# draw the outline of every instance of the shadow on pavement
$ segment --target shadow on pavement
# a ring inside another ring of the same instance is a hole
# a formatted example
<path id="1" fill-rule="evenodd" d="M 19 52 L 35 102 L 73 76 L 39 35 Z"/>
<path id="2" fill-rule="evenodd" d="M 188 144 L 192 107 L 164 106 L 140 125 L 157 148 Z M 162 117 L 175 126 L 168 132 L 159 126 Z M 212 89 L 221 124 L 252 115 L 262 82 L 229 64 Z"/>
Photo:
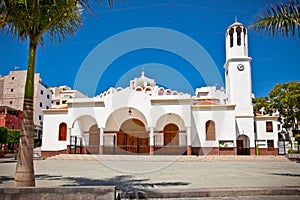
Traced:
<path id="1" fill-rule="evenodd" d="M 117 176 L 113 178 L 103 179 L 94 179 L 83 177 L 70 177 L 56 176 L 52 176 L 45 174 L 40 174 L 35 176 L 37 181 L 38 180 L 59 180 L 63 182 L 72 182 L 67 184 L 63 184 L 62 186 L 110 186 L 116 186 L 117 190 L 124 192 L 133 191 L 138 191 L 143 192 L 160 187 L 167 187 L 178 186 L 187 185 L 190 183 L 182 182 L 160 182 L 148 183 L 149 179 L 134 179 L 134 176 L 125 175 Z"/>
<path id="2" fill-rule="evenodd" d="M 300 174 L 296 174 L 286 173 L 271 173 L 272 175 L 285 176 L 299 177 L 300 177 Z"/>
<path id="3" fill-rule="evenodd" d="M 14 180 L 14 177 L 10 176 L 0 176 L 0 184 L 1 184 L 5 182 Z"/>

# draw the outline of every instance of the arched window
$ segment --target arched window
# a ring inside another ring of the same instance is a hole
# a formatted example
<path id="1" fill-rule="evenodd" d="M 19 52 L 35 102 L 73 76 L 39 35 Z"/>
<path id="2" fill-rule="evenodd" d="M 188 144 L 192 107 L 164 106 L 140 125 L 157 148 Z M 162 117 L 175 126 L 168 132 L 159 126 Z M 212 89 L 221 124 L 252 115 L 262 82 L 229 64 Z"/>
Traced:
<path id="1" fill-rule="evenodd" d="M 66 141 L 67 137 L 67 127 L 66 123 L 61 123 L 59 126 L 59 141 Z"/>
<path id="2" fill-rule="evenodd" d="M 230 39 L 230 47 L 233 47 L 233 36 L 234 30 L 232 27 L 229 31 Z"/>
<path id="3" fill-rule="evenodd" d="M 143 88 L 142 87 L 138 87 L 134 90 L 137 91 L 143 91 Z"/>
<path id="4" fill-rule="evenodd" d="M 214 121 L 210 120 L 206 122 L 206 140 L 214 140 L 216 139 L 215 134 L 215 125 Z"/>
<path id="5" fill-rule="evenodd" d="M 242 29 L 239 25 L 236 29 L 237 33 L 237 45 L 240 46 L 241 46 L 241 35 Z"/>

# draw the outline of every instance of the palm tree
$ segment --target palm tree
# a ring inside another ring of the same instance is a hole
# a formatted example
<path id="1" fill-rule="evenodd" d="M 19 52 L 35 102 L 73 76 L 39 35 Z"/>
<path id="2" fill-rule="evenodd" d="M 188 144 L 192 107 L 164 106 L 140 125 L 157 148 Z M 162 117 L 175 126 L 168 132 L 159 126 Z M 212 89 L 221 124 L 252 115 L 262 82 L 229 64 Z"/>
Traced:
<path id="1" fill-rule="evenodd" d="M 257 20 L 249 27 L 258 33 L 265 32 L 273 36 L 276 34 L 283 35 L 287 37 L 291 36 L 293 37 L 298 34 L 299 39 L 300 37 L 300 4 L 299 0 L 297 0 L 288 2 L 278 3 L 274 5 L 271 4 L 270 7 L 265 9 L 261 14 L 257 16 Z"/>
<path id="2" fill-rule="evenodd" d="M 56 43 L 60 43 L 67 38 L 68 35 L 73 36 L 78 29 L 82 26 L 83 22 L 82 10 L 84 9 L 89 13 L 94 13 L 88 1 L 89 0 L 0 0 L 0 28 L 9 35 L 22 41 L 29 40 L 29 50 L 28 57 L 27 76 L 25 86 L 25 91 L 23 107 L 22 129 L 20 137 L 20 142 L 18 158 L 15 177 L 15 187 L 31 186 L 35 186 L 34 170 L 33 163 L 33 133 L 34 129 L 33 116 L 34 78 L 36 57 L 36 52 L 39 45 L 44 46 L 44 38 L 48 39 L 52 42 Z M 114 0 L 108 0 L 108 5 L 111 6 Z"/>

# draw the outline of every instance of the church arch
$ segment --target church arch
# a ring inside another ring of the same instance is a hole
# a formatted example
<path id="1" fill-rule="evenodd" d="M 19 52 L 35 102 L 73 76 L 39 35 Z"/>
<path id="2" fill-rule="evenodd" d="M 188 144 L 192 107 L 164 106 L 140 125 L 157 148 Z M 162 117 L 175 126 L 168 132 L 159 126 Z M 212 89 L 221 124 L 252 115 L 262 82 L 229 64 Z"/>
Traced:
<path id="1" fill-rule="evenodd" d="M 163 130 L 164 136 L 164 146 L 170 146 L 175 147 L 179 146 L 179 129 L 177 125 L 173 123 L 170 123 L 166 125 Z"/>
<path id="2" fill-rule="evenodd" d="M 97 124 L 95 124 L 91 126 L 88 132 L 89 136 L 88 134 L 88 140 L 89 140 L 87 148 L 88 152 L 92 154 L 99 154 L 100 137 L 100 132 L 98 127 Z"/>
<path id="3" fill-rule="evenodd" d="M 117 145 L 119 153 L 131 154 L 148 154 L 150 150 L 149 141 L 149 134 L 146 130 L 145 124 L 140 120 L 135 118 L 130 118 L 123 122 L 118 133 L 117 134 Z"/>
<path id="4" fill-rule="evenodd" d="M 250 140 L 248 136 L 246 135 L 239 135 L 237 138 L 237 155 L 250 155 Z"/>

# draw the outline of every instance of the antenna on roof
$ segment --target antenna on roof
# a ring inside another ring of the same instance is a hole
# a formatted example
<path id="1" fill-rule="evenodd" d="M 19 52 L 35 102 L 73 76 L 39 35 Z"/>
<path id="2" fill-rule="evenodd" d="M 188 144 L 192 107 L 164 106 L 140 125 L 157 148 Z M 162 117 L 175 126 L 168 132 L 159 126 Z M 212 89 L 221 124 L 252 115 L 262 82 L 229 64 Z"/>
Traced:
<path id="1" fill-rule="evenodd" d="M 235 16 L 235 22 L 237 22 L 237 16 Z"/>
<path id="2" fill-rule="evenodd" d="M 21 67 L 16 66 L 14 67 L 15 71 L 19 69 Z"/>

